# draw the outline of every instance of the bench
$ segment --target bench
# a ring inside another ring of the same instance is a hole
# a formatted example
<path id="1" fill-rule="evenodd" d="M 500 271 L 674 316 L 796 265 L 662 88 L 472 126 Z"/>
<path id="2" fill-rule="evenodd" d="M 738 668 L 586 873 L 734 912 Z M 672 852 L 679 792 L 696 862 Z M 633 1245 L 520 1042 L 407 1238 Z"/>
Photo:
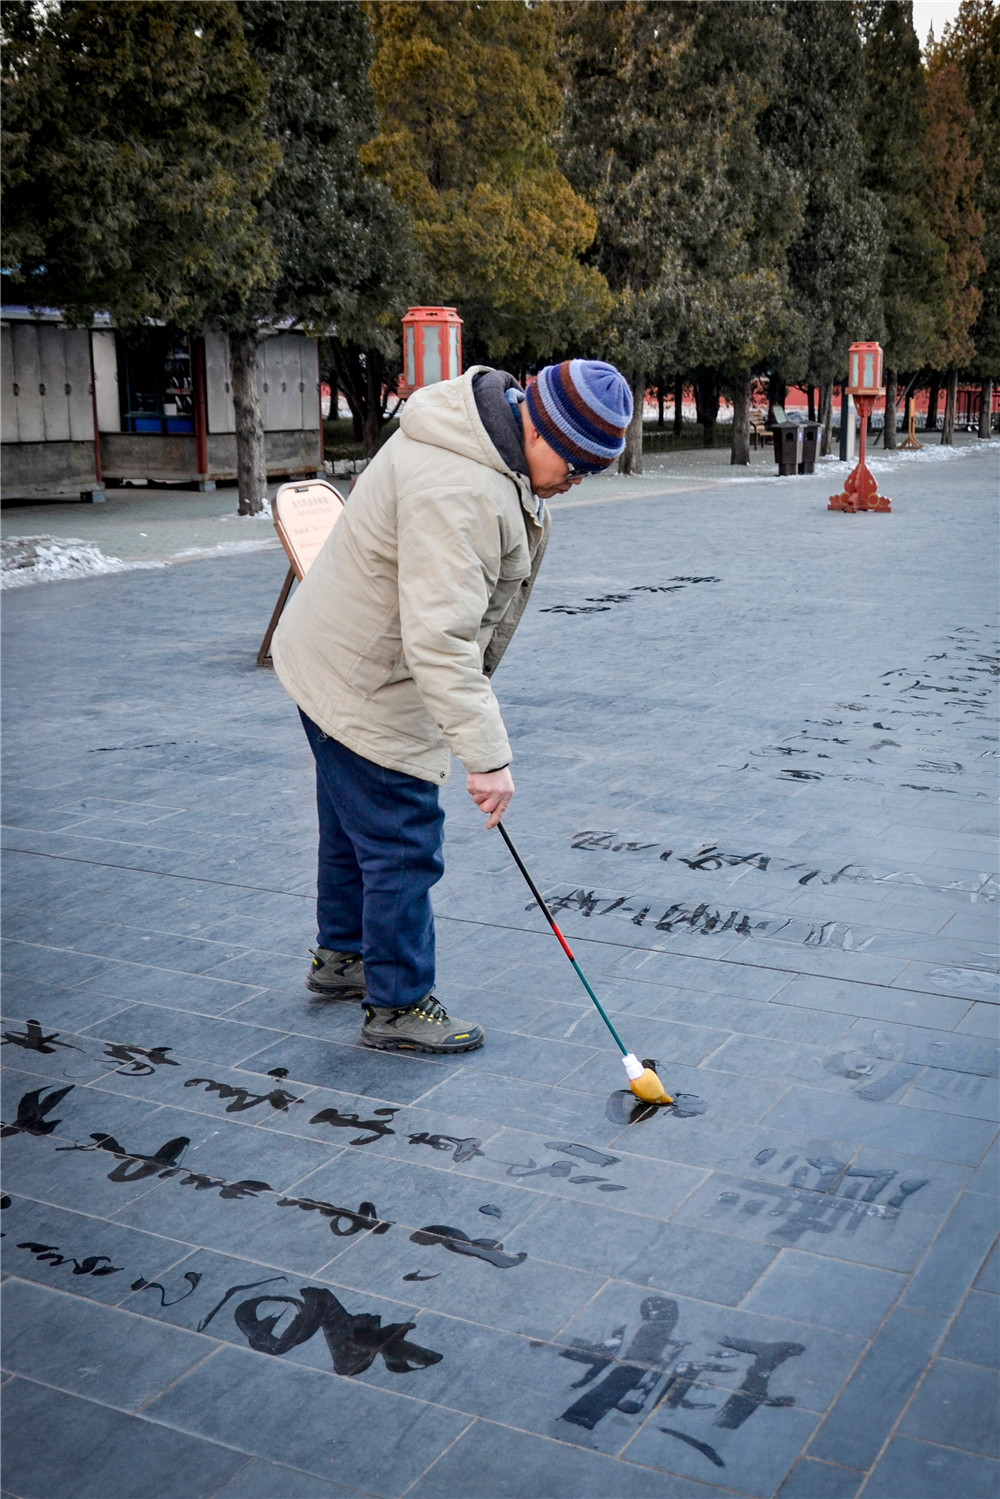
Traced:
<path id="1" fill-rule="evenodd" d="M 750 412 L 749 421 L 751 439 L 755 450 L 759 444 L 766 445 L 770 439 L 770 432 L 766 422 L 766 410 L 754 408 Z"/>

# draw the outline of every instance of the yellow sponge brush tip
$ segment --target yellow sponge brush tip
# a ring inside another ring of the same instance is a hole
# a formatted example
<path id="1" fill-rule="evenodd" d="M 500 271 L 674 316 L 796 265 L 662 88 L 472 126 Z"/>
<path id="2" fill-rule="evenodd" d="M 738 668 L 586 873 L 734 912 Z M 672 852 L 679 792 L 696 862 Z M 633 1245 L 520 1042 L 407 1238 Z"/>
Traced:
<path id="1" fill-rule="evenodd" d="M 668 1105 L 672 1104 L 675 1100 L 667 1094 L 656 1072 L 649 1068 L 644 1068 L 640 1076 L 629 1081 L 630 1090 L 642 1101 L 655 1104 Z"/>

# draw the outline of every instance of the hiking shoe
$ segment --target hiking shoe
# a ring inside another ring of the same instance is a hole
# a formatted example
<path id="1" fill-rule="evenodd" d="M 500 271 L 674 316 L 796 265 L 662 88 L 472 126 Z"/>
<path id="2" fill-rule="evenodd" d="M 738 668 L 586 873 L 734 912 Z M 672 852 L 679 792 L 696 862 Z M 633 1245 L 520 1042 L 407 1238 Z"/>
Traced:
<path id="1" fill-rule="evenodd" d="M 410 1007 L 390 1008 L 365 1005 L 361 1038 L 362 1044 L 378 1049 L 444 1054 L 470 1051 L 482 1046 L 485 1034 L 479 1026 L 449 1017 L 444 1008 L 432 993 Z"/>
<path id="2" fill-rule="evenodd" d="M 329 997 L 353 997 L 367 992 L 361 955 L 357 953 L 329 950 L 321 947 L 313 951 L 313 962 L 305 980 L 305 986 L 312 992 Z"/>

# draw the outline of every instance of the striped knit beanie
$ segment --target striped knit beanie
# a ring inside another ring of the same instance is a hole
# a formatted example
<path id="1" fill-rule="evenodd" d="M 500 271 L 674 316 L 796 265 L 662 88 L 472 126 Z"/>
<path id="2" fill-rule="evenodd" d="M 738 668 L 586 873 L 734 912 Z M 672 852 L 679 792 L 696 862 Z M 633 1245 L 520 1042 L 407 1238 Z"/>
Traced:
<path id="1" fill-rule="evenodd" d="M 620 455 L 625 445 L 625 432 L 632 415 L 633 403 L 627 382 L 615 367 L 605 362 L 575 359 L 543 368 L 527 390 L 526 401 L 531 422 L 545 442 L 573 468 L 595 473 L 604 469 Z"/>

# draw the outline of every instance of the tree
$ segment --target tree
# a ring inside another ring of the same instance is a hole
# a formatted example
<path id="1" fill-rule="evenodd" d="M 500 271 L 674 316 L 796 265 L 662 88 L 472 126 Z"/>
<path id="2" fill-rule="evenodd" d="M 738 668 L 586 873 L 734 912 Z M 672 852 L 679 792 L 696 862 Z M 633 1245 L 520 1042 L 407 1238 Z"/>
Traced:
<path id="1" fill-rule="evenodd" d="M 766 142 L 797 180 L 803 208 L 801 227 L 788 249 L 789 292 L 797 315 L 789 324 L 790 338 L 783 348 L 774 349 L 772 360 L 786 381 L 819 386 L 824 453 L 829 450 L 834 379 L 845 370 L 850 342 L 883 337 L 881 294 L 885 260 L 884 211 L 880 200 L 857 180 L 863 151 L 857 123 L 864 100 L 864 76 L 860 40 L 852 6 L 817 0 L 801 0 L 784 8 L 783 23 L 793 64 L 783 71 L 781 85 L 761 123 Z"/>
<path id="2" fill-rule="evenodd" d="M 976 354 L 971 332 L 984 299 L 976 281 L 986 266 L 979 244 L 984 222 L 973 198 L 983 162 L 970 151 L 969 130 L 973 116 L 965 98 L 961 77 L 956 66 L 939 55 L 931 59 L 927 72 L 929 131 L 924 149 L 928 175 L 928 210 L 931 226 L 945 246 L 944 277 L 944 317 L 940 341 L 930 356 L 933 367 L 949 371 L 942 443 L 953 439 L 958 369 L 971 364 Z"/>
<path id="3" fill-rule="evenodd" d="M 856 7 L 863 44 L 866 90 L 860 131 L 867 159 L 862 184 L 879 197 L 885 212 L 886 251 L 881 286 L 882 310 L 885 328 L 886 447 L 895 447 L 896 388 L 899 371 L 914 371 L 925 365 L 940 337 L 944 318 L 944 246 L 929 222 L 927 172 L 923 152 L 927 128 L 926 91 L 909 0 L 860 0 Z"/>
<path id="4" fill-rule="evenodd" d="M 798 221 L 791 183 L 757 133 L 757 123 L 781 72 L 779 7 L 769 4 L 645 3 L 623 0 L 616 4 L 571 4 L 562 11 L 569 84 L 563 162 L 572 183 L 594 204 L 599 229 L 590 255 L 616 294 L 608 347 L 633 383 L 636 414 L 620 466 L 625 472 L 641 468 L 641 400 L 650 374 L 667 368 L 692 371 L 706 443 L 711 446 L 720 375 L 727 380 L 741 416 L 734 425 L 735 461 L 749 461 L 748 424 L 749 367 L 773 338 L 786 312 L 784 248 Z"/>
<path id="5" fill-rule="evenodd" d="M 245 298 L 274 271 L 273 248 L 257 222 L 257 205 L 280 155 L 263 132 L 264 77 L 247 52 L 235 6 L 222 0 L 189 0 L 183 7 L 149 0 L 120 0 L 109 6 L 94 0 L 69 0 L 50 7 L 13 3 L 3 5 L 4 268 L 32 305 L 59 306 L 71 319 L 86 320 L 95 310 L 106 310 L 124 327 L 155 318 L 189 327 L 199 326 L 220 294 Z"/>
<path id="6" fill-rule="evenodd" d="M 4 6 L 3 21 L 10 42 L 5 55 L 5 263 L 35 304 L 61 305 L 72 318 L 107 309 L 123 330 L 156 318 L 192 332 L 213 324 L 229 333 L 241 513 L 259 512 L 266 490 L 264 435 L 256 379 L 257 342 L 280 320 L 294 319 L 311 332 L 329 329 L 372 341 L 395 310 L 385 288 L 406 284 L 408 222 L 386 191 L 363 174 L 356 147 L 376 127 L 367 75 L 371 46 L 365 16 L 357 5 L 304 6 L 273 0 L 238 5 L 232 0 L 123 0 L 111 6 L 88 0 L 65 0 L 47 10 L 27 4 Z"/>
<path id="7" fill-rule="evenodd" d="M 260 205 L 260 223 L 275 249 L 275 273 L 248 297 L 219 301 L 215 320 L 228 331 L 237 421 L 241 513 L 257 511 L 266 488 L 262 426 L 255 378 L 257 341 L 279 320 L 293 318 L 313 333 L 332 335 L 335 349 L 367 351 L 370 366 L 398 340 L 398 323 L 414 273 L 412 232 L 407 217 L 386 188 L 363 172 L 358 148 L 376 132 L 376 117 L 368 75 L 372 54 L 371 34 L 363 8 L 354 4 L 303 5 L 292 0 L 238 0 L 249 51 L 267 79 L 266 129 L 281 148 L 281 160 Z M 364 408 L 366 450 L 375 450 L 382 402 L 375 398 Z"/>
<path id="8" fill-rule="evenodd" d="M 579 260 L 595 234 L 595 216 L 556 167 L 553 146 L 562 107 L 554 56 L 554 19 L 551 5 L 529 7 L 511 0 L 480 4 L 457 0 L 418 0 L 405 4 L 380 4 L 369 7 L 376 46 L 371 78 L 383 128 L 363 150 L 362 158 L 410 212 L 425 267 L 419 293 L 427 303 L 456 305 L 464 319 L 463 345 L 470 358 L 516 356 L 540 361 L 569 346 L 580 347 L 590 328 L 603 317 L 609 301 L 603 277 Z"/>
<path id="9" fill-rule="evenodd" d="M 676 310 L 681 281 L 677 227 L 694 212 L 688 192 L 691 174 L 690 145 L 678 125 L 681 100 L 680 68 L 693 31 L 695 7 L 684 2 L 665 8 L 638 0 L 615 0 L 609 4 L 588 2 L 560 7 L 560 51 L 568 77 L 567 103 L 559 159 L 573 187 L 587 199 L 596 214 L 597 234 L 587 258 L 606 278 L 615 302 L 604 336 L 602 352 L 622 368 L 633 390 L 634 414 L 619 467 L 624 472 L 641 472 L 643 405 L 648 376 L 655 369 L 676 364 L 675 340 L 671 336 L 671 312 Z"/>
<path id="10" fill-rule="evenodd" d="M 684 243 L 687 311 L 681 326 L 682 362 L 701 367 L 706 395 L 710 376 L 729 394 L 733 404 L 730 462 L 748 465 L 750 393 L 753 369 L 776 344 L 786 339 L 794 319 L 787 273 L 787 249 L 802 224 L 801 186 L 797 176 L 773 146 L 764 126 L 767 107 L 779 92 L 790 54 L 781 23 L 783 6 L 737 0 L 723 7 L 709 2 L 697 5 L 692 42 L 683 62 L 682 85 L 690 134 L 697 147 L 702 176 L 696 199 L 701 218 L 697 232 Z M 710 425 L 706 427 L 706 445 L 712 443 Z"/>
<path id="11" fill-rule="evenodd" d="M 968 128 L 970 147 L 983 165 L 973 190 L 973 200 L 983 219 L 980 248 L 985 264 L 977 282 L 983 299 L 972 332 L 974 352 L 968 366 L 969 373 L 983 382 L 983 398 L 992 398 L 992 382 L 1000 373 L 1000 10 L 994 0 L 962 0 L 956 20 L 946 29 L 939 47 L 932 54 L 931 67 L 940 61 L 954 63 L 961 75 L 966 100 L 973 113 Z M 981 422 L 981 435 L 988 435 L 988 424 L 985 431 Z"/>

